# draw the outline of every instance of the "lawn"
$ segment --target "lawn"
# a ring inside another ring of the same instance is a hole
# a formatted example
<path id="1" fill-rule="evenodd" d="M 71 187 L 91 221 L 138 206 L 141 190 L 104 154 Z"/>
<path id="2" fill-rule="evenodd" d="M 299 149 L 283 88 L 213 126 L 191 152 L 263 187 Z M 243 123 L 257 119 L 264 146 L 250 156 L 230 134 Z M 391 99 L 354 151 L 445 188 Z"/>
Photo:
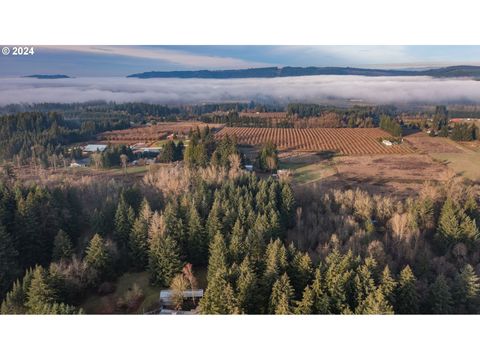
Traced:
<path id="1" fill-rule="evenodd" d="M 280 165 L 280 169 L 288 169 L 293 171 L 293 179 L 295 184 L 302 185 L 314 182 L 326 177 L 333 175 L 335 172 L 332 161 L 326 160 L 321 161 L 312 163 L 291 162 L 287 161 L 281 161 Z"/>
<path id="2" fill-rule="evenodd" d="M 137 313 L 141 314 L 158 306 L 160 287 L 152 286 L 149 282 L 148 272 L 141 272 L 137 273 L 127 273 L 118 278 L 115 283 L 115 291 L 111 294 L 102 296 L 95 294 L 89 296 L 81 305 L 86 314 L 102 314 L 115 313 L 115 306 L 119 298 L 123 296 L 135 283 L 140 287 L 144 295 L 144 299 L 137 309 Z"/>

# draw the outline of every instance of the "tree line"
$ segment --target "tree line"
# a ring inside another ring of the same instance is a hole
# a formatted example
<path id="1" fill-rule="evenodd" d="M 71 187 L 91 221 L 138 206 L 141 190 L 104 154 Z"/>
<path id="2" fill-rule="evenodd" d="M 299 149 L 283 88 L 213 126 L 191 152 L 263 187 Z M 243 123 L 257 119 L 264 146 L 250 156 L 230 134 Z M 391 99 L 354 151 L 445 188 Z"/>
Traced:
<path id="1" fill-rule="evenodd" d="M 45 167 L 49 166 L 52 161 L 52 156 L 59 156 L 68 157 L 66 145 L 76 142 L 84 141 L 91 138 L 99 132 L 110 130 L 121 129 L 128 127 L 129 123 L 122 120 L 117 121 L 108 119 L 96 121 L 86 121 L 79 124 L 64 120 L 62 116 L 54 112 L 47 113 L 37 112 L 21 113 L 11 115 L 0 116 L 0 160 L 5 161 L 14 161 L 19 164 L 32 162 Z"/>

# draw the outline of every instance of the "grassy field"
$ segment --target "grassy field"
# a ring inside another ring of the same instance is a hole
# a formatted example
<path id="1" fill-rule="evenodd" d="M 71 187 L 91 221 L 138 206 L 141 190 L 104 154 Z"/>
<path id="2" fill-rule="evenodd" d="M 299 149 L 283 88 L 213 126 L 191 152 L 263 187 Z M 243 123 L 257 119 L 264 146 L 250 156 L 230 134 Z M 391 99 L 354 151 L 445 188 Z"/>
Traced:
<path id="1" fill-rule="evenodd" d="M 147 172 L 149 167 L 147 166 L 130 166 L 132 167 L 127 167 L 127 174 L 130 175 L 140 174 L 145 173 Z M 113 175 L 120 175 L 124 174 L 124 172 L 123 168 L 117 168 L 110 170 L 111 171 Z"/>
<path id="2" fill-rule="evenodd" d="M 473 180 L 478 181 L 480 180 L 480 152 L 468 151 L 470 152 L 458 153 L 431 153 L 430 156 L 435 159 L 440 161 L 445 164 L 454 171 L 458 174 L 462 175 L 469 179 Z"/>
<path id="3" fill-rule="evenodd" d="M 305 162 L 300 162 L 280 161 L 280 169 L 288 169 L 293 171 L 293 179 L 294 183 L 298 185 L 302 185 L 314 182 L 326 177 L 333 175 L 335 172 L 334 166 L 332 161 L 328 160 L 323 160 L 311 163 Z"/>
<path id="4" fill-rule="evenodd" d="M 80 305 L 87 314 L 97 314 L 114 313 L 116 303 L 128 290 L 132 288 L 135 283 L 141 288 L 144 295 L 144 298 L 137 311 L 140 314 L 150 309 L 157 307 L 159 296 L 160 287 L 152 286 L 149 282 L 148 272 L 140 272 L 138 273 L 127 273 L 118 278 L 115 284 L 115 291 L 111 294 L 102 296 L 94 294 L 89 297 Z"/>

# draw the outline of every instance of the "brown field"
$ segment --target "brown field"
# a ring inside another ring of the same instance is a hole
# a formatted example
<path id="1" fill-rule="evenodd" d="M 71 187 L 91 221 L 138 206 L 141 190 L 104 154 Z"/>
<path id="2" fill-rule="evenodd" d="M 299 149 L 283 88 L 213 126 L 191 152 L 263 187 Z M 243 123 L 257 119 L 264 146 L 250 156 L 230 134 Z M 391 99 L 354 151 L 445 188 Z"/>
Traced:
<path id="1" fill-rule="evenodd" d="M 287 118 L 287 113 L 285 112 L 240 112 L 239 115 L 241 117 L 248 117 L 263 118 L 276 119 L 280 118 L 283 119 Z"/>
<path id="2" fill-rule="evenodd" d="M 304 168 L 295 169 L 295 173 L 300 170 L 300 181 L 296 182 L 299 187 L 313 186 L 319 189 L 352 189 L 359 188 L 374 194 L 390 195 L 396 198 L 404 198 L 418 193 L 427 181 L 435 183 L 446 181 L 451 174 L 447 166 L 434 160 L 427 155 L 421 154 L 407 154 L 392 157 L 388 155 L 356 156 L 346 156 L 336 157 L 330 160 L 322 160 L 316 163 L 314 168 L 310 165 L 304 169 L 309 171 L 307 178 L 303 173 Z M 298 176 L 294 174 L 294 185 Z"/>
<path id="3" fill-rule="evenodd" d="M 381 143 L 379 139 L 391 137 L 388 133 L 378 128 L 314 128 L 302 129 L 280 128 L 258 128 L 224 127 L 216 136 L 220 138 L 227 135 L 236 137 L 239 144 L 256 146 L 271 141 L 276 144 L 279 150 L 292 151 L 310 151 L 314 152 L 333 151 L 343 155 L 397 154 L 404 154 L 413 153 L 414 149 L 410 146 L 406 144 L 396 145 L 388 147 Z"/>
<path id="4" fill-rule="evenodd" d="M 196 127 L 203 128 L 208 126 L 212 129 L 219 129 L 223 127 L 223 124 L 208 124 L 201 122 L 192 121 L 190 122 L 167 122 L 159 124 L 132 128 L 121 130 L 110 131 L 99 134 L 98 139 L 113 142 L 143 142 L 154 141 L 163 139 L 168 135 L 172 133 L 182 134 L 185 135 L 189 133 L 191 129 L 195 129 Z"/>
<path id="5" fill-rule="evenodd" d="M 457 144 L 453 141 L 447 138 L 441 137 L 432 137 L 427 134 L 423 132 L 418 132 L 404 137 L 405 142 L 406 142 L 416 149 L 421 152 L 428 153 L 462 153 L 462 148 Z"/>
<path id="6" fill-rule="evenodd" d="M 479 141 L 465 142 L 456 142 L 450 139 L 441 137 L 431 137 L 425 133 L 421 132 L 404 137 L 405 141 L 421 153 L 427 154 L 432 158 L 445 165 L 456 173 L 474 181 L 480 181 L 480 150 Z"/>

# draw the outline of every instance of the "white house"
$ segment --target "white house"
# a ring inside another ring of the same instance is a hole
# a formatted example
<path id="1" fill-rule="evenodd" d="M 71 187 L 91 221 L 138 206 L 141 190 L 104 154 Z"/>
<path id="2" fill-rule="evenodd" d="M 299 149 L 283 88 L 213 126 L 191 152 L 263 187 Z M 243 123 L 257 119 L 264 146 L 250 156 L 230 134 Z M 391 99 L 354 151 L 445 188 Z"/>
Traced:
<path id="1" fill-rule="evenodd" d="M 85 167 L 85 165 L 81 164 L 78 163 L 74 161 L 75 162 L 71 162 L 69 166 L 70 168 L 74 168 Z"/>
<path id="2" fill-rule="evenodd" d="M 88 152 L 98 152 L 96 151 L 103 152 L 107 147 L 107 145 L 103 144 L 87 144 L 83 149 L 83 151 Z"/>
<path id="3" fill-rule="evenodd" d="M 391 146 L 394 144 L 390 141 L 385 139 L 381 142 L 385 145 L 387 146 Z"/>

